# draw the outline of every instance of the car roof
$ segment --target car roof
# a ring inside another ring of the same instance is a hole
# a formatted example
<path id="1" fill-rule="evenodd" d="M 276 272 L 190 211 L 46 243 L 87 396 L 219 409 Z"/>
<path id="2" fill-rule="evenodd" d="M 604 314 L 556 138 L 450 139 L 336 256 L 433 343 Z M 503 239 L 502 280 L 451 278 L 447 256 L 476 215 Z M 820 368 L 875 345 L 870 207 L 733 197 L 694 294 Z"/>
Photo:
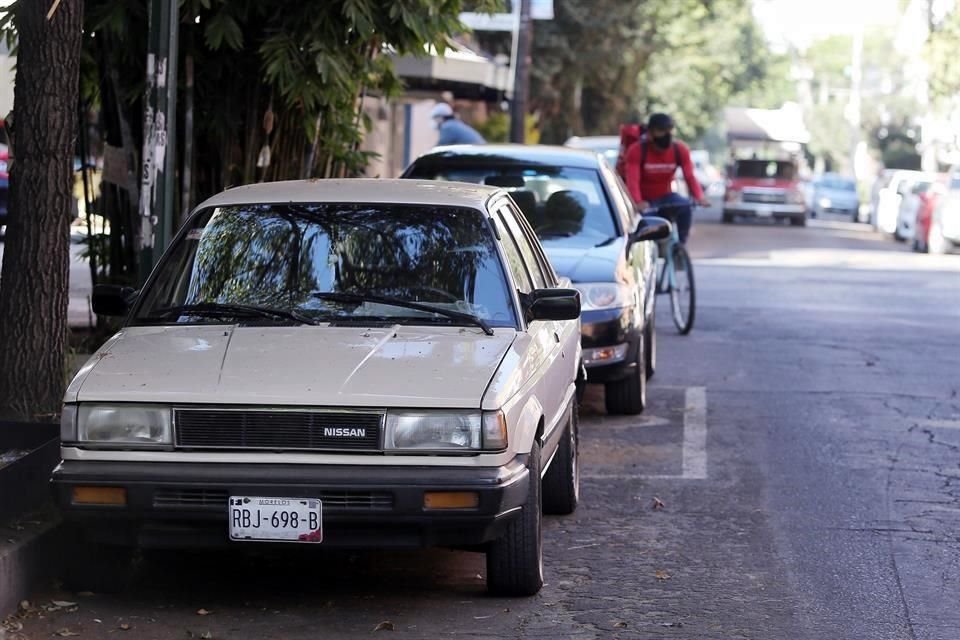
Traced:
<path id="1" fill-rule="evenodd" d="M 481 162 L 534 165 L 557 166 L 572 168 L 598 169 L 600 160 L 597 152 L 569 147 L 544 145 L 495 144 L 483 145 L 455 145 L 437 148 L 421 156 L 414 161 L 416 164 L 441 162 L 445 163 L 476 164 Z"/>
<path id="2" fill-rule="evenodd" d="M 212 207 L 248 204 L 318 203 L 406 204 L 423 205 L 440 205 L 483 208 L 490 199 L 502 190 L 495 187 L 465 183 L 398 179 L 315 179 L 258 183 L 231 188 L 208 199 L 199 205 L 197 209 Z"/>

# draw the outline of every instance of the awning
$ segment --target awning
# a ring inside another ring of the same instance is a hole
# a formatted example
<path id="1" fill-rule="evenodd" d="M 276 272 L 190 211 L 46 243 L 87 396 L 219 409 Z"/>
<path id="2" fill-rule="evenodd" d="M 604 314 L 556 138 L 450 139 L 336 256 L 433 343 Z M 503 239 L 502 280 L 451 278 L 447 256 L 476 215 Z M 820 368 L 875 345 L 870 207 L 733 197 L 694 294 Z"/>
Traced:
<path id="1" fill-rule="evenodd" d="M 728 141 L 738 140 L 772 142 L 787 142 L 805 144 L 809 142 L 811 136 L 805 126 L 799 106 L 786 106 L 778 110 L 731 107 L 725 109 L 725 122 Z"/>
<path id="2" fill-rule="evenodd" d="M 453 42 L 442 55 L 432 49 L 422 57 L 392 55 L 396 71 L 410 89 L 424 91 L 451 91 L 457 98 L 474 98 L 498 100 L 510 85 L 509 68 L 482 54 L 474 51 L 462 44 Z"/>

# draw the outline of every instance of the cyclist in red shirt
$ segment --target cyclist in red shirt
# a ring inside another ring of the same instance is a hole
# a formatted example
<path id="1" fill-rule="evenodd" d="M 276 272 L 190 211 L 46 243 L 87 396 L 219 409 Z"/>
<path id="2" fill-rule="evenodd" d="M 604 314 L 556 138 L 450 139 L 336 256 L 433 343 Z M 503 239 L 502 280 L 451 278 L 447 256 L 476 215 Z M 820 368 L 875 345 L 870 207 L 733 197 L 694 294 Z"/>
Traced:
<path id="1" fill-rule="evenodd" d="M 681 168 L 691 196 L 701 206 L 708 207 L 711 203 L 704 195 L 701 187 L 695 176 L 688 146 L 681 141 L 673 139 L 674 122 L 668 114 L 654 113 L 649 119 L 646 133 L 626 151 L 626 184 L 639 209 L 663 206 L 678 207 L 674 210 L 680 242 L 685 244 L 692 225 L 692 209 L 690 200 L 672 191 L 672 183 L 677 167 Z"/>

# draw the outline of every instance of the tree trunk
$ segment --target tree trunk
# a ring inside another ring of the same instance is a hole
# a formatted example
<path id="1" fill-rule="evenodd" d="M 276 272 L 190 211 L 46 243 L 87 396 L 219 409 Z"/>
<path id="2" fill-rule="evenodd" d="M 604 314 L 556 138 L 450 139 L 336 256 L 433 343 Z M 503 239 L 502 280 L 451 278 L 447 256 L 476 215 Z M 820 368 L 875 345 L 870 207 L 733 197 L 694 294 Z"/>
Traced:
<path id="1" fill-rule="evenodd" d="M 0 283 L 0 417 L 23 419 L 51 418 L 59 413 L 65 382 L 64 362 L 67 333 L 68 284 L 70 252 L 69 225 L 72 214 L 73 161 L 76 135 L 79 68 L 83 0 L 32 0 L 17 4 L 14 17 L 19 43 L 14 99 L 15 157 L 10 174 L 10 217 Z"/>

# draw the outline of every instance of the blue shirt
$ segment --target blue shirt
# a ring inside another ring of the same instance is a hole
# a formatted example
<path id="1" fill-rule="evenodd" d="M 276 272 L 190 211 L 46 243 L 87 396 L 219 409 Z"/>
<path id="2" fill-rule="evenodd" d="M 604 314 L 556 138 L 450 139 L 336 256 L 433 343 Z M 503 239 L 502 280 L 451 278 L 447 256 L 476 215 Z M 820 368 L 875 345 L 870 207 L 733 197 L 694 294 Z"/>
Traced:
<path id="1" fill-rule="evenodd" d="M 440 133 L 438 142 L 438 146 L 442 146 L 460 144 L 484 144 L 485 140 L 477 131 L 465 123 L 455 118 L 450 118 L 441 123 L 439 130 Z"/>

